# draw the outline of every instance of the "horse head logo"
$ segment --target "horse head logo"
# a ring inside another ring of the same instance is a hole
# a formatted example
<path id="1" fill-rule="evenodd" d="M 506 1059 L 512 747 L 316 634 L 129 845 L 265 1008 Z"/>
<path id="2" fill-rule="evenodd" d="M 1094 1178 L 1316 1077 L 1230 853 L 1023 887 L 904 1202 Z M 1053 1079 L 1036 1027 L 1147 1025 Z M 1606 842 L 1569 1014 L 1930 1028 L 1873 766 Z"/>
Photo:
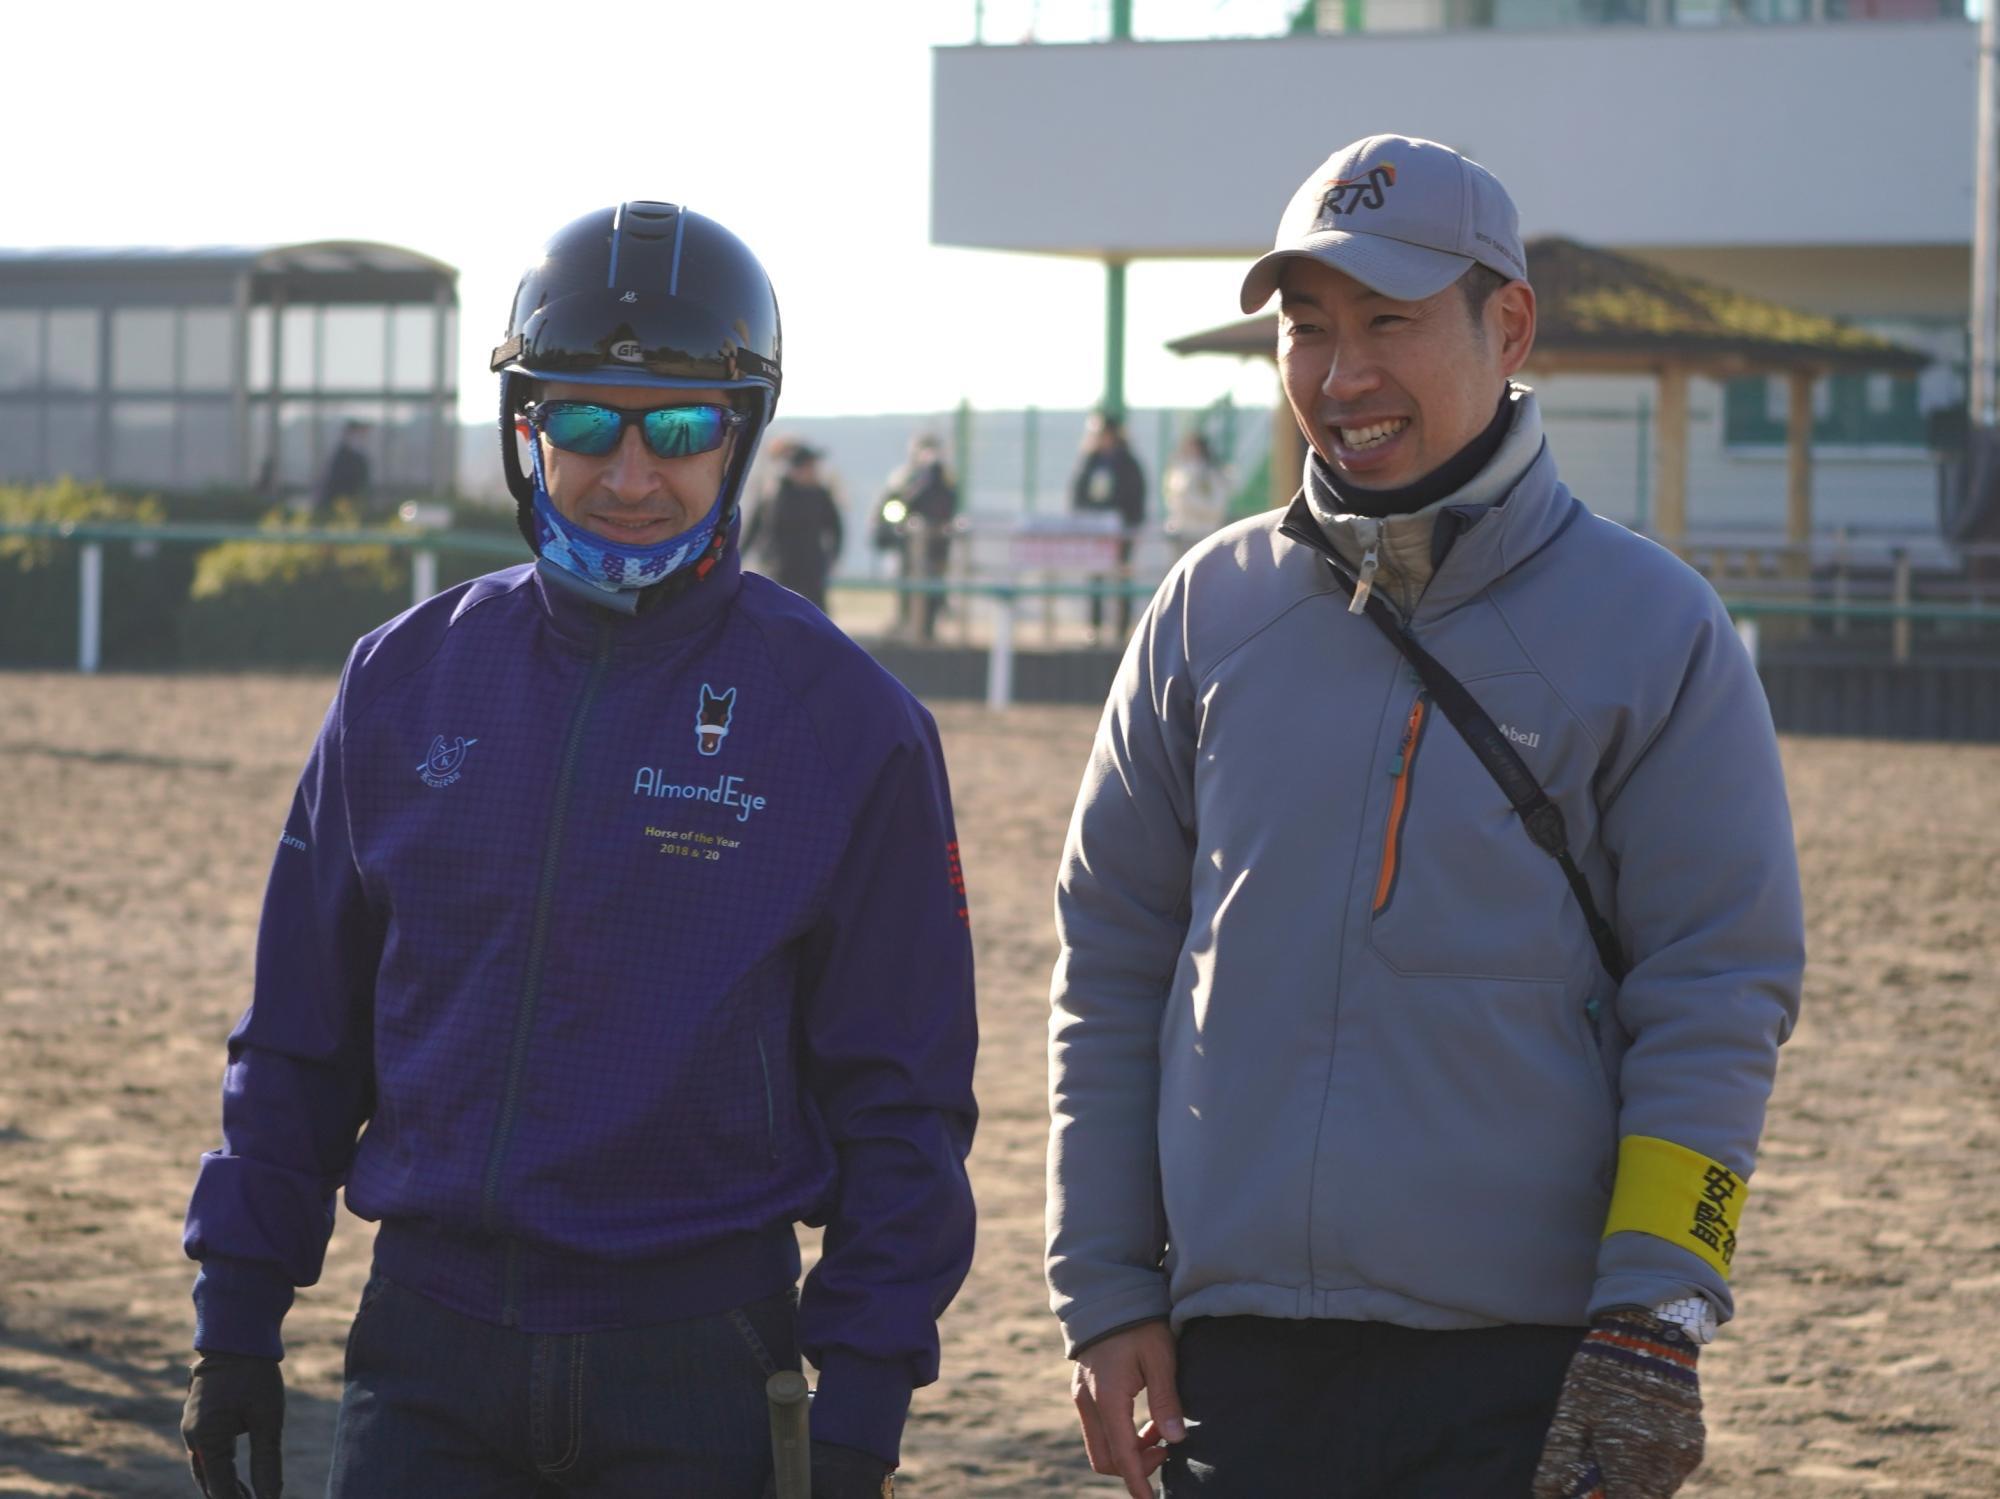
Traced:
<path id="1" fill-rule="evenodd" d="M 698 747 L 701 754 L 711 756 L 719 753 L 723 739 L 729 731 L 736 694 L 734 687 L 718 694 L 705 682 L 701 688 L 701 697 L 696 726 Z"/>

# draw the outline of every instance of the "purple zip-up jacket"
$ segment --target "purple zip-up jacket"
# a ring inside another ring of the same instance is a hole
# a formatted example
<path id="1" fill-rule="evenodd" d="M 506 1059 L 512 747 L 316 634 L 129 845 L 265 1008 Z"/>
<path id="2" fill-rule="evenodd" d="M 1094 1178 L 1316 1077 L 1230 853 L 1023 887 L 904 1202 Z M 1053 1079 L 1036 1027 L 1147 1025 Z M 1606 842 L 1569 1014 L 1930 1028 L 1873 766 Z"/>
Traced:
<path id="1" fill-rule="evenodd" d="M 524 565 L 448 590 L 363 638 L 351 654 L 275 855 L 258 942 L 253 1004 L 231 1036 L 223 1099 L 224 1149 L 205 1155 L 188 1213 L 184 1246 L 204 1266 L 195 1286 L 198 1349 L 276 1356 L 293 1289 L 318 1279 L 339 1187 L 358 1216 L 379 1222 L 375 1265 L 389 1278 L 472 1317 L 537 1332 L 580 1332 L 712 1313 L 784 1290 L 800 1268 L 793 1222 L 826 1223 L 823 1253 L 800 1298 L 799 1343 L 821 1372 L 814 1435 L 895 1460 L 911 1389 L 937 1377 L 937 1320 L 970 1266 L 974 1214 L 964 1164 L 975 1120 L 973 966 L 948 790 L 933 721 L 903 688 L 808 604 L 740 566 L 733 546 L 708 578 L 656 610 L 620 615 Z"/>

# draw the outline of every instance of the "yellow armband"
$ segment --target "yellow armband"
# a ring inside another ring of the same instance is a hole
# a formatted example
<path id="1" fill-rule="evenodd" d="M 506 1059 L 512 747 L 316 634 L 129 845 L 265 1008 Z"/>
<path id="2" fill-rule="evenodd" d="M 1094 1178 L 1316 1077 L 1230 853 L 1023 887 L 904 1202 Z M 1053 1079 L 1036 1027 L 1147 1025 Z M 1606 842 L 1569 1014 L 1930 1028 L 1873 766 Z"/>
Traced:
<path id="1" fill-rule="evenodd" d="M 1604 1237 L 1623 1232 L 1638 1232 L 1658 1237 L 1695 1253 L 1726 1279 L 1736 1247 L 1738 1223 L 1747 1188 L 1742 1178 L 1714 1160 L 1666 1139 L 1629 1135 L 1621 1140 L 1618 1170 Z"/>

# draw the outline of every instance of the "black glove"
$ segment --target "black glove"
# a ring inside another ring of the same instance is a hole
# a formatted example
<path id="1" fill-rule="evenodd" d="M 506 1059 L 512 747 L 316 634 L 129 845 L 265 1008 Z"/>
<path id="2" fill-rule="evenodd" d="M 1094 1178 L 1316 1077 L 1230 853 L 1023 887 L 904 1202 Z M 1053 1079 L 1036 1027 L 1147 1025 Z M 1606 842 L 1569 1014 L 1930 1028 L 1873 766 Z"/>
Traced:
<path id="1" fill-rule="evenodd" d="M 275 1359 L 231 1353 L 204 1353 L 193 1364 L 181 1427 L 194 1480 L 205 1499 L 268 1499 L 279 1499 L 282 1494 L 281 1438 L 284 1419 L 285 1391 L 280 1365 Z M 238 1479 L 235 1466 L 236 1437 L 248 1434 L 251 1484 L 247 1489 Z"/>
<path id="2" fill-rule="evenodd" d="M 849 1447 L 815 1441 L 811 1445 L 811 1499 L 894 1499 L 892 1468 L 873 1454 Z M 767 1481 L 763 1499 L 775 1499 L 775 1482 L 775 1478 Z"/>

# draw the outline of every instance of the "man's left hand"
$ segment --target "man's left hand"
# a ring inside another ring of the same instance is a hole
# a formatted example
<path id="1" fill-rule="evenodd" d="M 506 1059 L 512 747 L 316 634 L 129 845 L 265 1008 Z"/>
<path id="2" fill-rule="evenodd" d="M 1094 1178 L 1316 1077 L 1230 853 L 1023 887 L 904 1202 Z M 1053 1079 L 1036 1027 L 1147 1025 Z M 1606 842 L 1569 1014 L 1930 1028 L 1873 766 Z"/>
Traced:
<path id="1" fill-rule="evenodd" d="M 1702 1461 L 1705 1437 L 1697 1371 L 1698 1348 L 1679 1327 L 1643 1312 L 1622 1308 L 1599 1316 L 1569 1366 L 1533 1486 L 1533 1499 L 1669 1499 Z"/>
<path id="2" fill-rule="evenodd" d="M 811 1499 L 894 1499 L 892 1467 L 870 1453 L 844 1446 L 814 1441 L 811 1445 Z M 774 1499 L 776 1482 L 774 1478 L 766 1484 L 764 1499 Z"/>

